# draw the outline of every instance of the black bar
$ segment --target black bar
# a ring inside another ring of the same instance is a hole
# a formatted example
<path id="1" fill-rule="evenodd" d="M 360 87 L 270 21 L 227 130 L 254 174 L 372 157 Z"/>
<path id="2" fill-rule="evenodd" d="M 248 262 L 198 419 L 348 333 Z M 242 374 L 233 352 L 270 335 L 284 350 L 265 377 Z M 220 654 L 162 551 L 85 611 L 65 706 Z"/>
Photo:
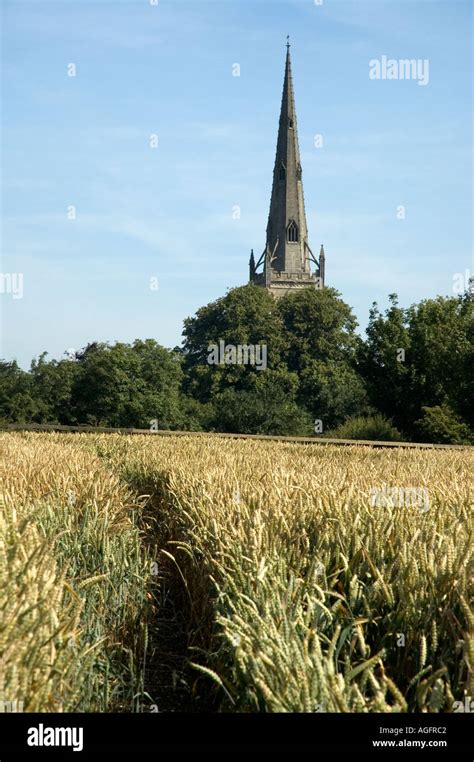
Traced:
<path id="1" fill-rule="evenodd" d="M 253 748 L 279 749 L 284 753 L 292 749 L 348 753 L 355 750 L 362 754 L 382 758 L 387 755 L 404 757 L 416 754 L 419 759 L 430 760 L 434 757 L 456 758 L 456 762 L 472 762 L 472 715 L 467 713 L 437 714 L 195 714 L 169 713 L 117 714 L 27 714 L 0 714 L 0 761 L 7 762 L 23 758 L 40 759 L 101 759 L 112 751 L 128 756 L 132 752 L 149 752 L 200 746 L 224 750 L 236 749 L 242 753 Z M 75 752 L 71 746 L 49 746 L 44 742 L 63 739 L 79 747 L 81 741 L 78 728 L 82 728 L 82 749 Z M 57 735 L 48 728 L 76 729 L 76 735 Z M 43 741 L 43 747 L 27 745 L 28 738 L 33 741 Z"/>

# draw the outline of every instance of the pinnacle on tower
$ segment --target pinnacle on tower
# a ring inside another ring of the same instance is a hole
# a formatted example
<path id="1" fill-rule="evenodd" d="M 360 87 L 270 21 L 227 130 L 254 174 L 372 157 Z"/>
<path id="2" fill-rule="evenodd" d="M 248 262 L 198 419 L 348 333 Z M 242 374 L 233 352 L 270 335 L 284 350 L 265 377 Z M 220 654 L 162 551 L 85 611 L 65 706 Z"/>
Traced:
<path id="1" fill-rule="evenodd" d="M 255 275 L 255 261 L 253 249 L 251 249 L 251 253 L 249 262 L 250 280 L 252 282 Z"/>
<path id="2" fill-rule="evenodd" d="M 325 256 L 323 244 L 321 244 L 320 251 L 319 261 L 318 274 L 320 281 L 321 286 L 324 286 L 325 278 Z"/>

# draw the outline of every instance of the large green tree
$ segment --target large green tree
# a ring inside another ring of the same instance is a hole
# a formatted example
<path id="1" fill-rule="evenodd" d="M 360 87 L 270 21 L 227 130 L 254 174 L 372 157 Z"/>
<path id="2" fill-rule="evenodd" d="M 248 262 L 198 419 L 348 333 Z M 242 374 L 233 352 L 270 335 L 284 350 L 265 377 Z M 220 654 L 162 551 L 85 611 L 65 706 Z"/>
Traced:
<path id="1" fill-rule="evenodd" d="M 283 386 L 297 387 L 298 377 L 289 378 L 284 356 L 287 346 L 283 332 L 281 318 L 274 298 L 263 289 L 252 284 L 231 290 L 223 297 L 199 309 L 195 316 L 185 320 L 183 334 L 184 368 L 186 375 L 185 388 L 193 396 L 203 402 L 207 402 L 231 386 L 235 390 L 253 390 L 265 383 L 264 376 L 272 376 L 276 384 L 279 378 Z M 245 364 L 233 362 L 214 364 L 211 347 L 223 342 L 225 346 L 257 346 L 266 352 L 266 368 L 259 369 L 256 364 Z"/>
<path id="2" fill-rule="evenodd" d="M 34 395 L 32 381 L 30 374 L 20 368 L 16 361 L 0 361 L 0 421 L 24 423 L 29 423 L 34 420 L 38 410 L 37 402 Z"/>
<path id="3" fill-rule="evenodd" d="M 356 333 L 357 322 L 349 306 L 340 298 L 340 294 L 333 288 L 309 289 L 290 293 L 278 301 L 278 309 L 283 321 L 285 343 L 287 347 L 286 359 L 288 369 L 297 374 L 299 381 L 297 400 L 316 419 L 320 420 L 324 429 L 332 428 L 352 415 L 368 413 L 369 409 L 364 383 L 355 366 L 357 346 L 360 340 Z"/>
<path id="4" fill-rule="evenodd" d="M 72 396 L 73 386 L 77 375 L 78 367 L 74 357 L 57 361 L 53 359 L 48 361 L 46 351 L 39 358 L 32 361 L 30 371 L 30 376 L 37 409 L 33 419 L 36 423 L 57 423 L 71 425 L 77 423 L 74 411 L 74 402 Z"/>
<path id="5" fill-rule="evenodd" d="M 410 338 L 408 330 L 408 315 L 406 310 L 399 307 L 396 293 L 389 296 L 389 307 L 382 315 L 375 302 L 370 310 L 366 342 L 358 345 L 358 367 L 365 380 L 371 403 L 389 418 L 393 418 L 400 427 L 408 429 L 413 418 L 411 391 L 411 365 Z"/>
<path id="6" fill-rule="evenodd" d="M 456 297 L 440 297 L 425 300 L 406 309 L 399 308 L 395 294 L 390 297 L 390 305 L 383 316 L 375 306 L 371 309 L 366 342 L 359 349 L 359 368 L 366 381 L 371 401 L 384 414 L 394 419 L 398 427 L 413 437 L 422 430 L 428 436 L 435 437 L 435 421 L 439 422 L 441 440 L 447 441 L 446 425 L 450 410 L 453 424 L 453 440 L 459 439 L 459 425 L 464 423 L 473 429 L 474 422 L 474 295 L 467 294 Z M 423 427 L 424 416 L 427 423 Z"/>
<path id="7" fill-rule="evenodd" d="M 194 317 L 185 321 L 184 340 L 186 387 L 188 392 L 203 402 L 212 401 L 215 411 L 212 427 L 222 430 L 285 433 L 309 433 L 316 417 L 326 429 L 336 425 L 351 415 L 369 411 L 363 382 L 355 367 L 355 357 L 358 338 L 355 332 L 356 321 L 350 309 L 333 289 L 309 289 L 290 294 L 277 300 L 262 288 L 249 285 L 231 291 L 224 297 L 200 309 Z M 266 345 L 268 366 L 265 371 L 237 363 L 209 364 L 210 347 L 220 341 L 227 345 Z"/>
<path id="8" fill-rule="evenodd" d="M 419 415 L 422 406 L 449 405 L 470 427 L 474 429 L 474 294 L 467 294 L 450 298 L 442 297 L 425 300 L 407 310 L 408 324 L 408 335 L 410 344 L 411 392 L 415 401 L 413 412 L 414 416 Z"/>
<path id="9" fill-rule="evenodd" d="M 144 341 L 137 340 L 131 345 L 119 343 L 113 345 L 93 343 L 77 354 L 78 370 L 73 389 L 74 410 L 77 420 L 85 424 L 148 428 L 151 420 L 157 419 L 159 428 L 190 428 L 182 401 L 180 390 L 182 378 L 180 358 L 178 354 L 159 345 L 152 338 Z"/>
<path id="10" fill-rule="evenodd" d="M 296 399 L 299 383 L 297 373 L 289 370 L 287 366 L 288 343 L 277 302 L 267 291 L 254 285 L 247 285 L 230 291 L 223 297 L 199 309 L 194 317 L 187 319 L 184 324 L 184 347 L 185 391 L 202 403 L 211 403 L 213 413 L 209 421 L 210 428 L 220 431 L 281 434 L 285 433 L 306 434 L 310 431 L 310 420 L 306 412 L 298 407 Z M 212 349 L 221 343 L 225 348 L 252 347 L 260 349 L 259 360 L 265 359 L 265 364 L 236 362 L 230 356 L 228 363 L 221 354 L 217 364 Z"/>

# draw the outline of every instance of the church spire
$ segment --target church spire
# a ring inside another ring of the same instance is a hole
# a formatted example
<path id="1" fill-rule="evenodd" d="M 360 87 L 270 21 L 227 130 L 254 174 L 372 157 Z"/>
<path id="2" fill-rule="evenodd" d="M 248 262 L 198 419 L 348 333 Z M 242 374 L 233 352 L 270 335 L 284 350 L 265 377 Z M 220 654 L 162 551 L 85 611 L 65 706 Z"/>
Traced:
<path id="1" fill-rule="evenodd" d="M 302 178 L 291 64 L 290 45 L 287 41 L 284 83 L 282 96 L 269 216 L 267 230 L 267 245 L 273 254 L 274 258 L 272 266 L 274 270 L 289 272 L 309 272 L 309 262 L 306 255 L 305 248 L 307 241 L 307 229 L 304 205 Z"/>
<path id="2" fill-rule="evenodd" d="M 291 289 L 311 286 L 324 285 L 324 274 L 321 279 L 319 262 L 314 257 L 309 246 L 304 201 L 302 175 L 292 74 L 289 37 L 287 37 L 287 44 L 283 90 L 282 94 L 269 214 L 267 226 L 265 250 L 255 266 L 252 282 L 266 287 L 276 295 L 284 293 Z M 311 271 L 311 261 L 317 265 L 316 274 Z M 256 271 L 263 262 L 264 270 L 261 274 Z"/>

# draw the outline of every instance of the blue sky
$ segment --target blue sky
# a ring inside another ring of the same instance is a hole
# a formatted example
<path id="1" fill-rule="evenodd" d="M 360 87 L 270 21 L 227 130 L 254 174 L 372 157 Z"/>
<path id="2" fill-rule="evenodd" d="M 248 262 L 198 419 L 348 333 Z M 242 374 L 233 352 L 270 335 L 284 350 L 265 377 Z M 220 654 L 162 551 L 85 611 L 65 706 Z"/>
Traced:
<path id="1" fill-rule="evenodd" d="M 472 198 L 472 11 L 471 2 L 326 0 L 319 6 L 312 0 L 159 0 L 155 6 L 148 0 L 55 0 L 4 0 L 2 52 L 2 273 L 23 273 L 23 297 L 0 293 L 2 323 L 0 355 L 28 367 L 32 357 L 45 350 L 58 359 L 67 348 L 79 349 L 91 341 L 126 341 L 152 337 L 165 346 L 180 345 L 183 318 L 247 280 L 250 248 L 259 256 L 264 247 L 284 66 L 286 34 L 291 34 L 292 63 L 310 244 L 315 252 L 325 243 L 327 284 L 338 288 L 364 329 L 372 301 L 385 308 L 389 292 L 397 292 L 403 306 L 439 294 L 452 295 L 454 273 L 474 272 L 471 221 Z M 429 59 L 429 82 L 369 79 L 369 60 L 380 57 Z M 70 62 L 76 65 L 76 77 L 67 76 Z M 158 148 L 150 147 L 151 134 L 158 135 Z M 150 278 L 158 278 L 158 290 L 150 290 Z M 323 147 L 314 146 L 317 133 L 323 136 Z M 75 206 L 76 219 L 68 219 L 69 207 Z M 241 76 L 232 76 L 237 62 Z"/>

